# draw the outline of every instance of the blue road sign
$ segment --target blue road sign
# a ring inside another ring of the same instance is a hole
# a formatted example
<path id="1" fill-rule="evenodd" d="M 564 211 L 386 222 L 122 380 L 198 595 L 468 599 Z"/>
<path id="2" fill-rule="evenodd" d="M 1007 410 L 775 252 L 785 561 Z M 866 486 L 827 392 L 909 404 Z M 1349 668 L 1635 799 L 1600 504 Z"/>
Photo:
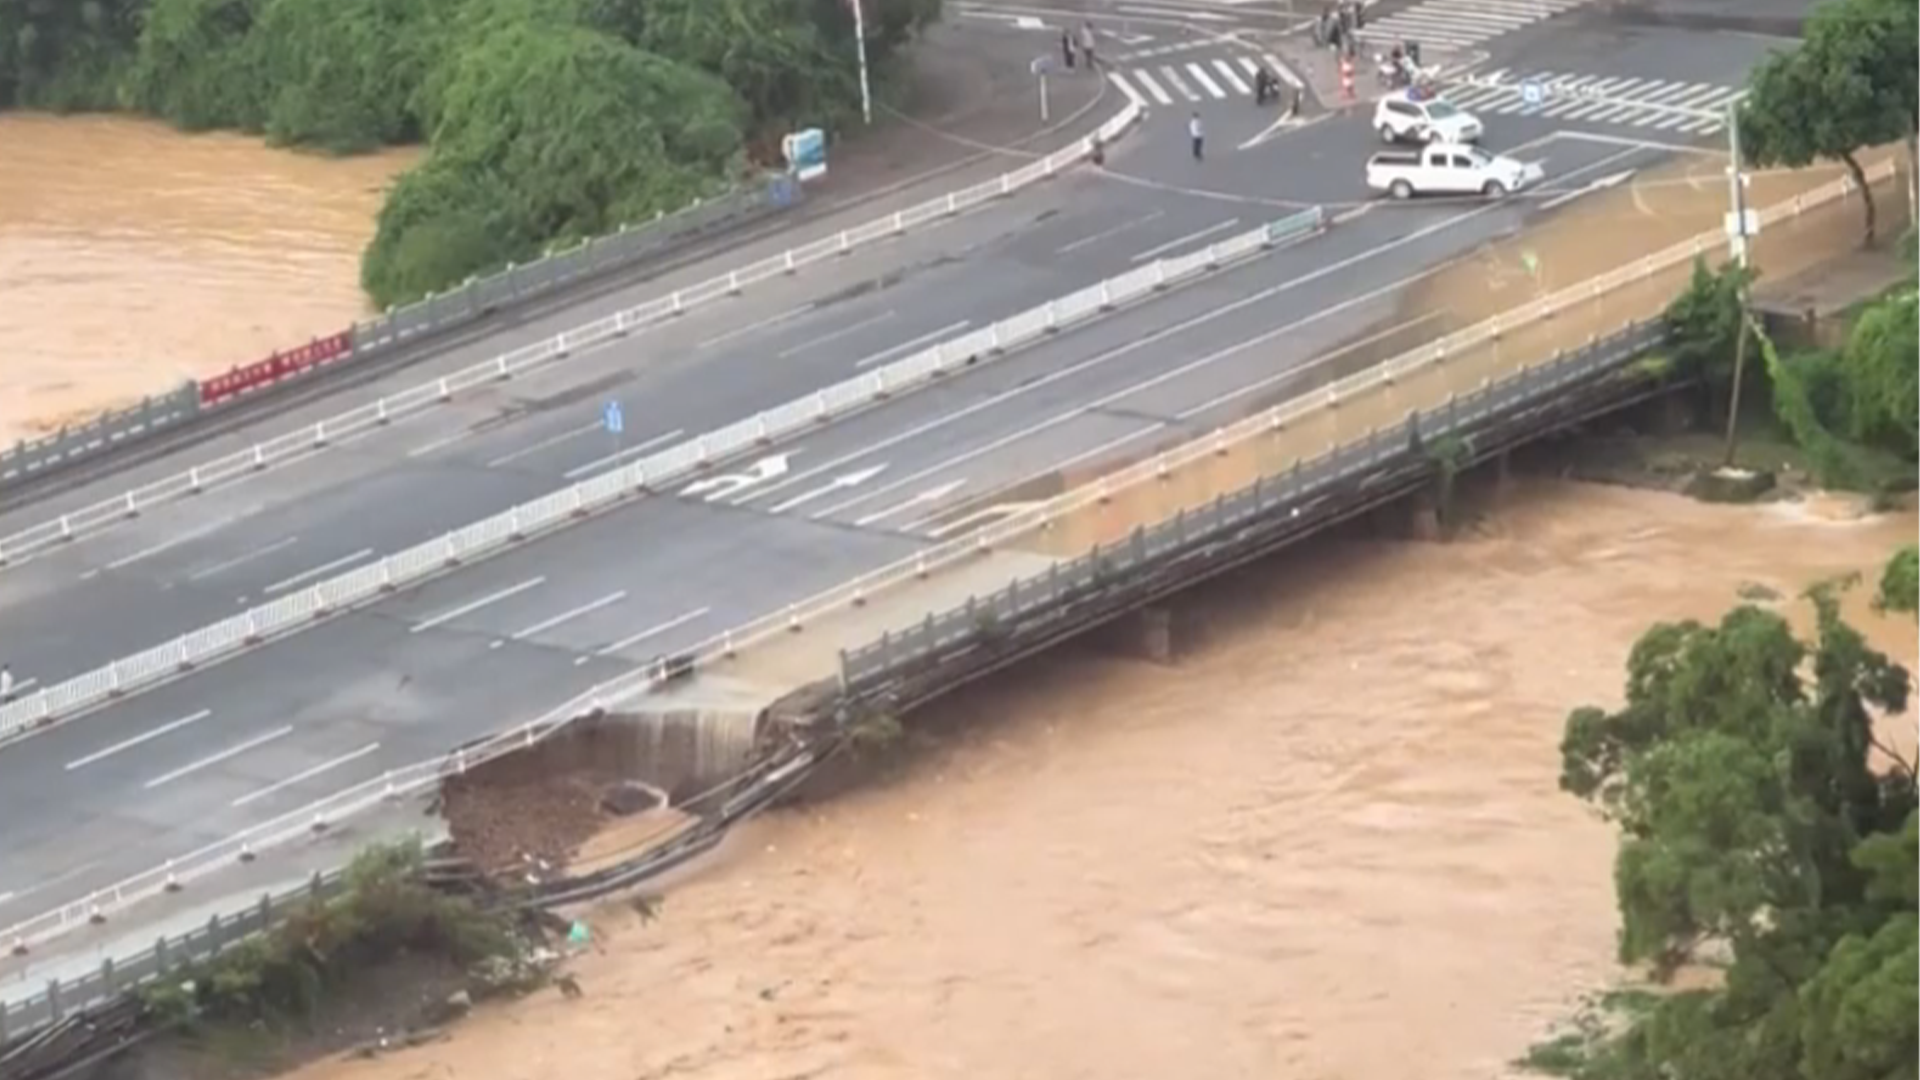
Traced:
<path id="1" fill-rule="evenodd" d="M 1521 83 L 1521 94 L 1524 104 L 1529 107 L 1537 107 L 1543 104 L 1546 94 L 1545 86 L 1537 80 L 1530 79 Z"/>
<path id="2" fill-rule="evenodd" d="M 618 401 L 608 401 L 603 410 L 603 422 L 606 429 L 609 433 L 617 435 L 622 433 L 624 429 L 624 419 L 622 409 Z"/>

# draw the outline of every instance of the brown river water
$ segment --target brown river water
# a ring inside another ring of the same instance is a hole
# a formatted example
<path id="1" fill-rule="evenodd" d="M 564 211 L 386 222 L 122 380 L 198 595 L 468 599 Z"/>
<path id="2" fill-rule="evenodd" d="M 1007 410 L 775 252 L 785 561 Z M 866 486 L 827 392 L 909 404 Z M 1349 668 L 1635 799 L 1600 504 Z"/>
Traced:
<path id="1" fill-rule="evenodd" d="M 259 140 L 230 134 L 184 135 L 158 123 L 121 117 L 67 117 L 0 112 L 0 443 L 39 434 L 96 413 L 344 327 L 367 313 L 368 303 L 357 285 L 359 255 L 370 237 L 385 186 L 417 156 L 407 149 L 341 160 L 270 149 Z"/>
<path id="2" fill-rule="evenodd" d="M 668 891 L 660 919 L 648 926 L 617 904 L 588 914 L 598 946 L 573 962 L 586 997 L 570 1002 L 553 993 L 479 1011 L 445 1041 L 371 1061 L 327 1060 L 299 1071 L 299 1080 L 593 1080 L 838 1078 L 1472 1080 L 1495 1077 L 1583 993 L 1613 980 L 1612 833 L 1556 788 L 1558 733 L 1570 708 L 1617 702 L 1627 650 L 1653 620 L 1716 617 L 1757 584 L 1789 597 L 1830 574 L 1869 572 L 1917 529 L 1913 512 L 1867 518 L 1839 500 L 1745 508 L 1703 506 L 1671 495 L 1552 481 L 1524 481 L 1499 511 L 1455 543 L 1342 542 L 1288 556 L 1213 590 L 1204 644 L 1173 668 L 1082 652 L 1052 658 L 963 693 L 919 718 L 919 745 L 879 779 L 822 802 L 755 821 L 706 867 Z M 1852 613 L 1884 649 L 1911 661 L 1915 624 L 1868 614 L 1860 591 Z M 1906 716 L 1887 726 L 1911 750 L 1913 722 Z"/>

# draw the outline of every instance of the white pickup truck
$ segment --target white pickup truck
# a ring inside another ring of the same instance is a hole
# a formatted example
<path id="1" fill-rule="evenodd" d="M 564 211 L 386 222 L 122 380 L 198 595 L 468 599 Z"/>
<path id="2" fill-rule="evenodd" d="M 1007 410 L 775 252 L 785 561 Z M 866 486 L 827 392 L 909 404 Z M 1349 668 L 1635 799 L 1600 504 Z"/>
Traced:
<path id="1" fill-rule="evenodd" d="M 1370 190 L 1388 193 L 1397 199 L 1406 199 L 1418 194 L 1483 194 L 1495 197 L 1506 195 L 1544 178 L 1540 165 L 1523 163 L 1467 145 L 1435 143 L 1416 150 L 1379 152 L 1366 163 L 1366 179 Z"/>

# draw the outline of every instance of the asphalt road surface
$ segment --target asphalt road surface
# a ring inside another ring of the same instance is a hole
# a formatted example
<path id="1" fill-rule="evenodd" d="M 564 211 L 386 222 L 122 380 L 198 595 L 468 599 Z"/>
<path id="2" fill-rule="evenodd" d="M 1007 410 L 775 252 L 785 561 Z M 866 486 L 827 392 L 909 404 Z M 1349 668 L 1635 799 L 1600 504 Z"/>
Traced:
<path id="1" fill-rule="evenodd" d="M 733 482 L 647 498 L 0 751 L 0 812 L 8 823 L 8 857 L 0 867 L 0 922 L 23 917 L 340 789 L 538 713 L 612 675 L 903 557 L 1034 476 L 1118 456 L 1202 430 L 1258 400 L 1301 392 L 1329 374 L 1304 365 L 1390 316 L 1397 287 L 1412 275 L 1523 224 L 1539 203 L 1516 201 L 1381 207 L 1319 237 L 809 434 L 732 469 Z M 559 438 L 593 423 L 603 391 L 597 389 L 407 456 L 457 432 L 420 430 L 315 460 L 320 493 L 290 499 L 110 570 L 107 540 L 5 576 L 45 584 L 25 601 L 52 623 L 18 639 L 30 647 L 44 632 L 81 654 L 140 618 L 194 622 L 175 611 L 222 614 L 291 577 L 364 549 L 393 548 L 410 529 L 432 532 L 549 488 L 611 450 L 594 434 Z M 678 393 L 626 401 L 631 444 L 676 429 L 715 425 L 794 394 L 784 379 L 827 381 L 940 322 L 1005 313 L 935 281 L 907 315 L 913 279 L 845 301 L 843 310 L 739 330 L 728 355 L 690 366 Z M 991 239 L 991 271 L 968 279 L 1009 310 L 1031 301 L 1014 280 L 1094 248 L 1108 273 L 1224 219 L 1212 199 L 1199 212 L 1157 190 L 1113 177 L 1062 186 L 1063 207 L 1025 210 L 1026 222 Z M 1649 164 L 1657 152 L 1607 143 L 1554 141 L 1541 146 L 1569 188 L 1608 171 Z M 260 481 L 194 506 L 262 499 Z M 55 668 L 71 653 L 52 648 L 43 661 Z M 845 331 L 832 350 L 808 342 Z M 713 378 L 714 364 L 732 364 L 733 378 Z"/>

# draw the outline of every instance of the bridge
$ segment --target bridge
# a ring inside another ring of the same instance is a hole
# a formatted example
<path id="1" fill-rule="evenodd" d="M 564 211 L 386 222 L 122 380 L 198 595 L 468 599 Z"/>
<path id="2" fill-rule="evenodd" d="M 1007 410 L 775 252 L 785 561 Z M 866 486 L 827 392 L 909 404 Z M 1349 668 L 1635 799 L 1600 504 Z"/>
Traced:
<path id="1" fill-rule="evenodd" d="M 1392 208 L 1262 207 L 1170 192 L 1164 178 L 1185 165 L 1133 104 L 1105 125 L 1110 170 L 1077 169 L 1086 141 L 1017 171 L 715 274 L 691 271 L 642 305 L 609 310 L 593 301 L 276 415 L 64 489 L 0 516 L 0 649 L 24 684 L 0 713 L 0 797 L 10 844 L 0 882 L 6 1034 L 29 1031 L 264 918 L 260 895 L 303 890 L 361 838 L 418 823 L 418 801 L 446 779 L 537 748 L 595 713 L 688 706 L 738 715 L 762 785 L 786 785 L 819 751 L 810 734 L 865 708 L 900 709 L 1345 517 L 1417 491 L 1443 461 L 1471 460 L 1654 390 L 1655 317 L 1700 259 L 1726 250 L 1709 203 L 1673 203 L 1681 236 L 1549 291 L 1532 281 L 1493 319 L 1405 317 L 1398 304 L 1411 283 L 1524 235 L 1601 180 L 1667 161 L 1673 151 L 1540 133 L 1525 146 L 1555 163 L 1540 198 Z M 1852 214 L 1843 177 L 1784 175 L 1758 179 L 1756 265 L 1784 276 L 1835 251 L 1834 223 Z M 1349 132 L 1330 124 L 1295 132 L 1292 152 L 1356 155 Z"/>

